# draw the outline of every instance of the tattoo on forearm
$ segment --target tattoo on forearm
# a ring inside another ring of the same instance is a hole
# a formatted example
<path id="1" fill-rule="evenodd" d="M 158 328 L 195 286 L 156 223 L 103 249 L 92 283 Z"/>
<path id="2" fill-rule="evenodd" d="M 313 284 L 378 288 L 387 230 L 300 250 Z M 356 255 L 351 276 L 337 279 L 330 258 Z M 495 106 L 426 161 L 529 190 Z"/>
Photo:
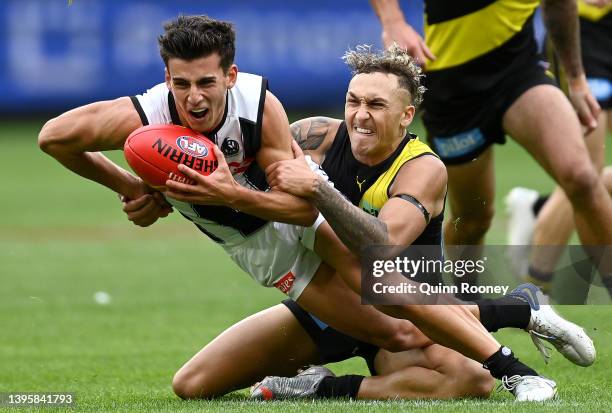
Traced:
<path id="1" fill-rule="evenodd" d="M 299 144 L 302 140 L 302 124 L 301 122 L 299 123 L 295 123 L 290 126 L 290 130 L 293 138 Z"/>
<path id="2" fill-rule="evenodd" d="M 565 70 L 570 78 L 574 78 L 580 76 L 583 72 L 579 34 L 579 25 L 576 2 L 572 0 L 558 1 L 553 1 L 549 0 L 543 2 L 544 18 L 549 35 L 553 43 Z"/>
<path id="3" fill-rule="evenodd" d="M 352 204 L 338 191 L 327 183 L 321 180 L 317 180 L 315 186 L 315 193 L 313 199 L 314 204 L 324 216 L 338 236 L 349 249 L 355 254 L 360 255 L 363 249 L 372 245 L 381 245 L 390 243 L 386 224 L 375 217 L 368 214 Z"/>
<path id="4" fill-rule="evenodd" d="M 307 122 L 302 122 L 291 125 L 291 131 L 294 141 L 295 139 L 303 150 L 314 150 L 318 149 L 325 139 L 330 127 L 329 121 L 326 118 L 320 117 Z"/>

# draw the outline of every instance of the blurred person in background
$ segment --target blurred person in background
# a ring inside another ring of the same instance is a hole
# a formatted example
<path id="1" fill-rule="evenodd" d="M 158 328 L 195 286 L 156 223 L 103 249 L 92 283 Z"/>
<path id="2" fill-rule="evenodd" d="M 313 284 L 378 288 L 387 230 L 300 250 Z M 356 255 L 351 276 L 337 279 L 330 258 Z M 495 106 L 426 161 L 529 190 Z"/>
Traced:
<path id="1" fill-rule="evenodd" d="M 481 245 L 493 219 L 495 187 L 492 143 L 504 143 L 507 133 L 527 150 L 564 191 L 572 206 L 574 219 L 582 244 L 595 247 L 587 250 L 605 282 L 610 285 L 612 278 L 612 256 L 603 256 L 601 246 L 612 246 L 612 201 L 598 172 L 592 163 L 582 136 L 580 122 L 590 131 L 597 128 L 600 108 L 590 91 L 581 62 L 577 13 L 575 0 L 544 0 L 542 4 L 547 28 L 568 78 L 570 101 L 554 84 L 540 64 L 533 32 L 532 17 L 540 1 L 516 0 L 493 0 L 474 3 L 425 0 L 425 40 L 408 25 L 396 0 L 370 0 L 383 28 L 383 42 L 388 45 L 396 41 L 424 65 L 426 76 L 424 83 L 428 90 L 423 104 L 423 119 L 431 146 L 448 167 L 450 216 L 445 225 L 445 242 L 449 245 Z"/>
<path id="2" fill-rule="evenodd" d="M 517 245 L 512 259 L 515 269 L 519 276 L 542 287 L 546 291 L 551 291 L 554 272 L 561 256 L 575 228 L 572 218 L 572 206 L 562 188 L 557 187 L 551 195 L 540 195 L 537 191 L 517 186 L 506 196 L 506 206 L 509 214 L 508 231 L 508 245 Z M 597 122 L 597 128 L 585 135 L 585 141 L 595 168 L 600 172 L 607 190 L 612 194 L 612 167 L 605 167 L 605 142 L 606 132 L 612 132 L 612 0 L 581 0 L 578 4 L 582 58 L 587 79 L 590 88 L 602 109 Z M 612 279 L 603 277 L 604 286 L 612 292 Z M 528 244 L 545 248 L 534 248 L 530 257 Z"/>

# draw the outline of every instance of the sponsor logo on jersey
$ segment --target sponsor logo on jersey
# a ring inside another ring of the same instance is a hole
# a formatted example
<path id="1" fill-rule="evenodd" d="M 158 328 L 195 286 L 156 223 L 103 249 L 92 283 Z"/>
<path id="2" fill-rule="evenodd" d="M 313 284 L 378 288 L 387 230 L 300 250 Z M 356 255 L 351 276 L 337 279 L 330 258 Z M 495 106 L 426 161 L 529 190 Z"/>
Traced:
<path id="1" fill-rule="evenodd" d="M 365 183 L 366 179 L 362 179 L 364 180 L 360 182 L 358 176 L 356 176 L 356 184 L 358 185 L 360 193 L 362 190 L 362 185 Z"/>
<path id="2" fill-rule="evenodd" d="M 596 99 L 601 102 L 608 100 L 612 98 L 612 83 L 609 79 L 599 78 L 588 78 L 587 80 L 590 89 Z"/>
<path id="3" fill-rule="evenodd" d="M 468 154 L 480 148 L 486 144 L 484 136 L 479 128 L 475 128 L 455 135 L 446 137 L 441 137 L 437 136 L 432 138 L 433 145 L 436 151 L 441 158 L 457 158 Z"/>
<path id="4" fill-rule="evenodd" d="M 274 282 L 274 286 L 282 292 L 286 294 L 290 291 L 292 287 L 295 280 L 295 277 L 292 272 L 288 272 L 288 273 L 275 283 Z"/>
<path id="5" fill-rule="evenodd" d="M 362 199 L 359 206 L 361 209 L 370 215 L 377 217 L 379 213 L 379 209 L 370 204 L 369 202 L 363 199 Z"/>
<path id="6" fill-rule="evenodd" d="M 231 157 L 237 155 L 240 151 L 240 147 L 238 141 L 235 140 L 230 138 L 226 138 L 223 142 L 221 146 L 221 150 L 226 157 Z"/>
<path id="7" fill-rule="evenodd" d="M 228 166 L 232 174 L 240 174 L 245 172 L 250 166 L 254 159 L 252 156 L 251 158 L 247 158 L 245 159 L 241 162 L 230 162 L 229 161 Z"/>
<path id="8" fill-rule="evenodd" d="M 184 152 L 187 154 L 197 158 L 206 157 L 208 154 L 208 149 L 205 144 L 201 143 L 193 137 L 189 136 L 179 136 L 176 141 L 177 146 Z"/>

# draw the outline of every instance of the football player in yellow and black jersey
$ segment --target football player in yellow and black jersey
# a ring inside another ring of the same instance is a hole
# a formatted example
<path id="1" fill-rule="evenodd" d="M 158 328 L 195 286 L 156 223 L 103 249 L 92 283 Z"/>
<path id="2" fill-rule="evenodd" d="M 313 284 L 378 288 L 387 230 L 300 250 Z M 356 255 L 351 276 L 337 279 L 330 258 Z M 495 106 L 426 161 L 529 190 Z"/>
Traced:
<path id="1" fill-rule="evenodd" d="M 151 121 L 164 123 L 183 123 L 214 138 L 219 143 L 225 142 L 228 135 L 217 136 L 217 132 L 226 131 L 236 138 L 239 148 L 243 142 L 245 153 L 226 152 L 227 156 L 239 156 L 242 161 L 247 161 L 247 150 L 260 168 L 270 167 L 277 160 L 292 159 L 289 125 L 281 103 L 266 88 L 260 76 L 240 76 L 234 63 L 234 33 L 231 25 L 205 16 L 181 16 L 166 25 L 159 42 L 166 68 L 166 82 L 135 98 L 124 97 L 77 108 L 47 122 L 39 134 L 39 146 L 69 169 L 121 194 L 125 200 L 124 210 L 135 224 L 147 226 L 170 212 L 140 179 L 116 165 L 98 151 L 121 148 L 130 132 Z M 423 336 L 411 323 L 401 323 L 368 306 L 359 306 L 359 285 L 351 285 L 349 290 L 343 280 L 359 283 L 359 264 L 335 237 L 328 224 L 321 224 L 315 251 L 342 273 L 346 262 L 357 262 L 357 270 L 338 278 L 328 266 L 312 266 L 297 275 L 288 259 L 299 264 L 306 253 L 315 261 L 321 261 L 301 245 L 303 231 L 293 224 L 311 225 L 317 213 L 308 201 L 277 190 L 265 191 L 264 180 L 239 179 L 243 171 L 230 169 L 224 160 L 223 145 L 215 149 L 220 166 L 208 177 L 196 174 L 193 184 L 168 181 L 167 197 L 183 203 L 174 205 L 197 223 L 200 229 L 241 258 L 236 261 L 252 268 L 251 276 L 269 269 L 280 275 L 281 287 L 301 287 L 295 296 L 301 306 L 365 340 L 388 348 L 389 340 L 404 349 L 411 336 Z M 279 334 L 278 324 L 291 315 L 287 309 L 274 312 L 274 318 L 265 324 L 263 316 L 256 316 L 215 340 L 195 356 L 177 374 L 173 382 L 174 391 L 183 398 L 212 397 L 239 387 L 265 372 L 286 372 L 315 356 L 313 343 L 308 349 L 304 345 L 305 332 L 299 331 L 294 335 Z M 442 212 L 446 181 L 442 164 L 434 156 L 406 157 L 392 184 L 388 182 L 391 197 L 380 210 L 379 219 L 349 204 L 342 197 L 329 197 L 354 227 L 356 219 L 362 228 L 351 228 L 352 249 L 363 244 L 364 235 L 369 242 L 382 243 L 380 236 L 399 244 L 411 244 L 427 227 L 430 214 L 434 218 Z M 519 400 L 545 400 L 555 395 L 555 383 L 539 376 L 516 359 L 481 327 L 486 324 L 486 309 L 474 306 L 402 306 L 395 309 L 438 343 L 454 349 L 479 362 L 485 362 L 494 377 L 505 377 Z M 347 102 L 347 130 L 351 137 L 351 149 L 359 161 L 366 154 L 371 162 L 382 162 L 397 148 L 396 138 L 404 139 L 404 130 L 413 118 L 412 94 L 418 102 L 416 91 L 397 81 L 395 74 L 375 73 L 356 76 Z M 516 326 L 526 328 L 542 311 L 532 311 L 526 302 L 516 306 L 521 316 L 499 319 L 498 327 Z M 560 330 L 549 333 L 576 350 L 573 340 L 563 340 L 569 336 Z M 418 154 L 427 152 L 411 138 L 405 138 L 406 145 Z M 372 194 L 368 208 L 379 208 L 381 196 Z M 335 215 L 320 204 L 328 220 L 336 226 Z M 410 84 L 418 83 L 420 73 L 412 71 Z M 296 350 L 282 360 L 278 350 Z M 346 228 L 336 229 L 342 239 L 347 239 Z M 367 177 L 357 176 L 365 190 Z M 377 87 L 378 81 L 386 81 L 384 89 Z M 376 136 L 393 136 L 378 142 Z M 192 179 L 194 170 L 183 170 Z M 391 210 L 396 209 L 397 217 L 388 216 Z M 376 99 L 369 95 L 386 92 Z M 339 314 L 338 307 L 351 309 Z M 265 285 L 274 280 L 258 280 Z M 368 111 L 362 111 L 364 99 Z M 381 333 L 381 325 L 390 327 Z M 201 206 L 222 206 L 221 209 Z"/>
<path id="2" fill-rule="evenodd" d="M 532 24 L 533 14 L 540 0 L 484 0 L 465 2 L 425 0 L 425 37 L 424 41 L 407 23 L 396 0 L 370 0 L 383 26 L 383 38 L 386 43 L 395 41 L 422 61 L 427 75 L 424 83 L 428 90 L 425 97 L 423 118 L 432 147 L 448 167 L 450 215 L 445 228 L 445 242 L 450 245 L 477 245 L 482 243 L 494 215 L 493 143 L 504 143 L 506 133 L 521 144 L 564 190 L 572 204 L 579 235 L 584 245 L 612 245 L 612 200 L 592 163 L 582 137 L 580 122 L 590 130 L 595 129 L 600 108 L 589 90 L 581 61 L 576 0 L 543 0 L 542 5 L 548 30 L 568 77 L 571 103 L 546 75 L 539 62 Z M 612 258 L 604 256 L 598 266 L 603 277 L 612 276 Z"/>
<path id="3" fill-rule="evenodd" d="M 446 190 L 446 171 L 438 157 L 415 136 L 406 132 L 421 99 L 420 70 L 406 52 L 395 46 L 377 54 L 366 47 L 347 52 L 345 58 L 354 75 L 347 90 L 344 121 L 327 118 L 306 119 L 292 124 L 294 137 L 314 160 L 322 165 L 335 187 L 322 179 L 310 169 L 298 144 L 294 144 L 296 159 L 278 162 L 268 167 L 266 173 L 271 187 L 309 199 L 322 213 L 339 238 L 358 256 L 370 245 L 390 245 L 437 244 L 441 247 L 441 226 Z M 268 377 L 254 388 L 253 396 L 259 398 L 328 397 L 380 398 L 407 395 L 412 388 L 392 374 L 369 379 L 356 376 L 331 377 L 329 371 L 314 367 L 293 378 Z M 555 385 L 515 359 L 508 348 L 499 347 L 484 363 L 494 377 L 502 378 L 506 386 L 521 400 L 547 400 L 555 395 Z M 481 301 L 467 306 L 489 332 L 503 326 L 525 327 L 528 321 L 527 298 L 517 291 L 494 301 Z M 328 334 L 321 326 L 311 327 L 301 319 L 310 318 L 286 303 L 318 346 L 330 352 L 331 343 L 324 338 Z M 326 260 L 342 268 L 342 256 L 330 257 L 325 248 L 317 247 L 319 234 L 317 233 L 316 251 Z M 376 362 L 394 358 L 385 352 L 375 352 L 373 362 L 368 363 L 372 371 L 378 370 Z M 352 289 L 359 292 L 358 280 L 344 279 Z M 421 383 L 428 383 L 430 370 L 421 376 Z M 433 340 L 442 343 L 445 337 L 438 334 Z M 399 309 L 389 313 L 404 316 Z M 441 325 L 445 323 L 441 318 L 435 318 Z M 396 371 L 392 368 L 384 371 L 391 373 Z M 523 286 L 533 292 L 538 295 L 531 287 Z M 398 357 L 396 364 L 403 365 Z"/>

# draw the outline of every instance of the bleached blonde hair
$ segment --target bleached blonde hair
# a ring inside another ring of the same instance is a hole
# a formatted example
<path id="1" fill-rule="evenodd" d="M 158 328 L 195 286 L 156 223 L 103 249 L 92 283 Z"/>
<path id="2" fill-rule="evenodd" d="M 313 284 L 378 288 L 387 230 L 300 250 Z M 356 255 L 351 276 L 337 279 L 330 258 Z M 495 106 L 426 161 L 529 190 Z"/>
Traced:
<path id="1" fill-rule="evenodd" d="M 398 77 L 399 86 L 409 92 L 413 104 L 416 108 L 421 104 L 426 88 L 421 85 L 422 71 L 415 61 L 407 52 L 395 43 L 387 49 L 375 52 L 370 45 L 358 45 L 354 50 L 350 49 L 345 53 L 342 59 L 351 68 L 353 76 L 359 74 L 379 72 L 393 74 Z"/>

